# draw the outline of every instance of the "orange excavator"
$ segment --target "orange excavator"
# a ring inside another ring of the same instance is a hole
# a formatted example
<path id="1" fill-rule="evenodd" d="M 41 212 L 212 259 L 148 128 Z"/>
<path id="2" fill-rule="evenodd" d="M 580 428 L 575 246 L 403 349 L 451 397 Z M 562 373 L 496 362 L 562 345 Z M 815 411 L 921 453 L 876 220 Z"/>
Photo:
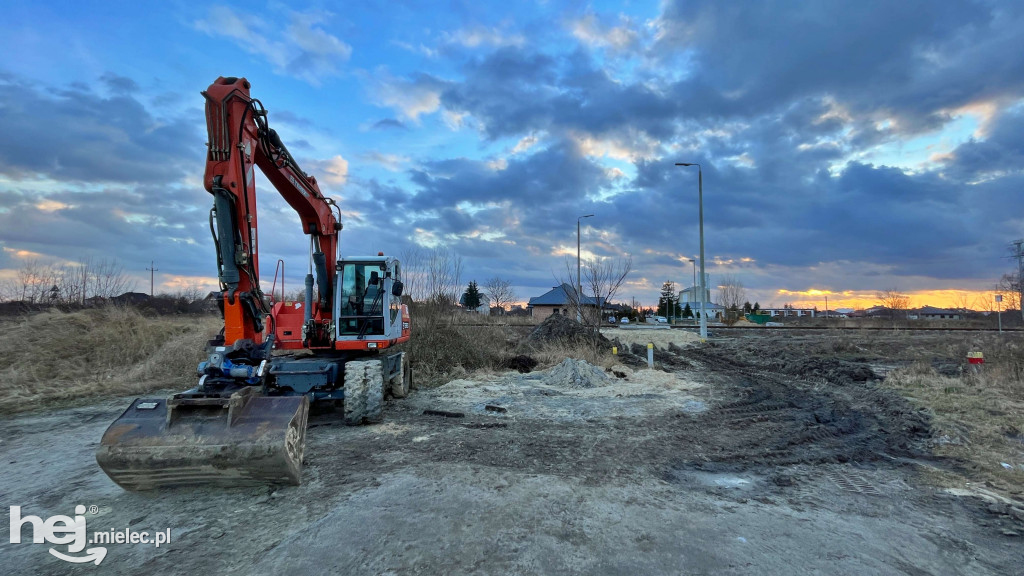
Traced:
<path id="1" fill-rule="evenodd" d="M 163 398 L 137 398 L 103 434 L 96 456 L 99 465 L 112 480 L 129 491 L 188 485 L 241 485 L 257 483 L 300 483 L 306 426 L 311 403 L 341 407 L 346 425 L 381 421 L 384 397 L 406 397 L 413 382 L 409 354 L 394 348 L 411 337 L 408 307 L 402 303 L 401 266 L 396 259 L 382 255 L 338 259 L 340 223 L 335 202 L 322 194 L 315 178 L 303 172 L 266 119 L 268 115 L 260 101 L 250 97 L 250 83 L 244 78 L 220 77 L 204 92 L 209 139 L 204 185 L 214 198 L 209 223 L 216 249 L 224 326 L 222 333 L 208 344 L 206 361 L 199 364 L 195 388 Z M 310 270 L 305 279 L 304 301 L 272 301 L 260 289 L 255 166 L 298 214 L 304 234 L 309 236 Z"/>

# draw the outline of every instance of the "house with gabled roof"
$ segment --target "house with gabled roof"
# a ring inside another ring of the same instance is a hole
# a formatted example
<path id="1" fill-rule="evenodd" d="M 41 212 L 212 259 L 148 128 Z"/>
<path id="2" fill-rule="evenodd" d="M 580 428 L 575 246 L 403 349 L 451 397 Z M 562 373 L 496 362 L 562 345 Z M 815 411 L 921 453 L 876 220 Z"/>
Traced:
<path id="1" fill-rule="evenodd" d="M 576 289 L 567 282 L 553 288 L 540 296 L 530 298 L 527 307 L 532 317 L 542 321 L 554 314 L 563 314 L 575 319 L 576 313 L 574 306 Z M 605 309 L 617 309 L 617 307 L 609 306 L 603 297 L 594 297 L 583 294 L 579 301 L 586 314 L 602 314 Z"/>

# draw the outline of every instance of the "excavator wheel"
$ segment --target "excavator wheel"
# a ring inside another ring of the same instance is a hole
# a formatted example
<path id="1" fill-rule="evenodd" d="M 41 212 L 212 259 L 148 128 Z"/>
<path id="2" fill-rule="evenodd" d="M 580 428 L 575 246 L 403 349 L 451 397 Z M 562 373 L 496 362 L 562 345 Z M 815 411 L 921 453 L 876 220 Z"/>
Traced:
<path id="1" fill-rule="evenodd" d="M 346 425 L 355 426 L 364 422 L 375 423 L 382 421 L 384 384 L 381 363 L 379 359 L 361 361 L 350 361 L 345 364 L 344 389 L 344 421 Z"/>
<path id="2" fill-rule="evenodd" d="M 410 393 L 411 377 L 411 373 L 409 355 L 407 352 L 401 352 L 401 359 L 399 372 L 391 379 L 390 386 L 391 395 L 396 398 L 404 398 Z"/>
<path id="3" fill-rule="evenodd" d="M 366 368 L 367 393 L 366 396 L 366 413 L 365 418 L 368 423 L 380 423 L 383 419 L 384 387 L 383 372 L 383 366 L 381 361 L 368 361 Z"/>

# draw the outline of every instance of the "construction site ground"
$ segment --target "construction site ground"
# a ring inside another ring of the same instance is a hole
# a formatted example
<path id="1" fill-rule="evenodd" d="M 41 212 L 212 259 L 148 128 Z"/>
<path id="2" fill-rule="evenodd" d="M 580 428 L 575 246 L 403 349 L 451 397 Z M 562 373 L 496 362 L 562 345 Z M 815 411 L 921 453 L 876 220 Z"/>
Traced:
<path id="1" fill-rule="evenodd" d="M 76 504 L 93 508 L 85 515 L 89 531 L 172 531 L 172 541 L 166 545 L 111 544 L 101 566 L 68 564 L 47 552 L 48 545 L 0 541 L 4 574 L 588 574 L 830 574 L 993 575 L 1024 574 L 1024 524 L 1017 489 L 1024 477 L 1024 443 L 1015 462 L 992 462 L 1010 480 L 1000 487 L 974 481 L 967 464 L 936 454 L 937 437 L 931 415 L 881 381 L 898 362 L 875 352 L 888 334 L 843 335 L 854 342 L 831 355 L 820 354 L 826 332 L 789 335 L 769 330 L 699 342 L 687 331 L 657 346 L 655 370 L 646 370 L 644 337 L 624 343 L 619 363 L 606 370 L 571 359 L 545 371 L 496 373 L 416 391 L 407 399 L 387 402 L 383 424 L 346 428 L 337 414 L 314 415 L 308 432 L 303 486 L 126 493 L 100 472 L 93 455 L 102 432 L 129 402 L 122 397 L 85 406 L 5 417 L 0 423 L 0 500 L 27 515 L 72 515 Z M 913 345 L 913 336 L 899 335 L 903 346 Z M 873 339 L 857 353 L 857 338 Z"/>

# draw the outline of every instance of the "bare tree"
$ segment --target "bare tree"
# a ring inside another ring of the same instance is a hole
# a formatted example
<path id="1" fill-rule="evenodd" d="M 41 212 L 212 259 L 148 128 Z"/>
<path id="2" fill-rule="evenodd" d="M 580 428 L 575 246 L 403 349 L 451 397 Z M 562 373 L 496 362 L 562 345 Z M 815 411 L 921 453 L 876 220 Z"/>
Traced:
<path id="1" fill-rule="evenodd" d="M 517 298 L 512 286 L 511 281 L 495 276 L 485 282 L 484 286 L 485 290 L 491 301 L 491 305 L 499 309 L 501 314 L 504 314 L 506 307 Z"/>
<path id="2" fill-rule="evenodd" d="M 10 299 L 33 303 L 44 303 L 60 299 L 62 294 L 59 268 L 53 265 L 41 263 L 33 259 L 25 262 L 17 272 L 15 279 L 10 282 L 6 291 Z"/>
<path id="3" fill-rule="evenodd" d="M 997 283 L 995 287 L 996 292 L 1003 295 L 1003 310 L 1021 310 L 1021 305 L 1020 288 L 1021 282 L 1016 274 L 1004 274 Z"/>
<path id="4" fill-rule="evenodd" d="M 726 275 L 721 278 L 719 286 L 719 294 L 720 304 L 725 307 L 726 311 L 725 321 L 730 324 L 735 323 L 743 306 L 747 299 L 745 289 L 741 281 L 735 275 Z"/>
<path id="5" fill-rule="evenodd" d="M 98 260 L 87 258 L 82 263 L 82 276 L 87 279 L 86 284 L 87 288 L 82 292 L 103 298 L 110 298 L 134 290 L 135 282 L 124 275 L 122 265 L 115 260 L 102 259 Z"/>
<path id="6" fill-rule="evenodd" d="M 191 304 L 200 301 L 209 293 L 202 288 L 198 283 L 188 283 L 173 294 L 173 297 L 187 304 Z M 304 289 L 302 292 L 304 300 Z"/>
<path id="7" fill-rule="evenodd" d="M 983 294 L 976 297 L 973 301 L 973 308 L 980 311 L 987 312 L 997 312 L 997 311 L 1001 305 L 995 302 L 994 295 L 990 294 Z"/>
<path id="8" fill-rule="evenodd" d="M 438 247 L 430 250 L 426 257 L 425 275 L 427 300 L 434 304 L 456 306 L 461 287 L 461 276 L 463 272 L 463 264 L 462 257 L 447 247 Z"/>
<path id="9" fill-rule="evenodd" d="M 587 299 L 581 294 L 582 288 L 577 288 L 577 264 L 574 259 L 567 257 L 564 260 L 564 271 L 560 274 L 555 274 L 555 280 L 559 287 L 562 287 L 565 295 L 567 308 L 572 311 L 571 317 L 576 318 L 578 311 L 583 321 L 583 306 L 587 304 Z M 580 266 L 580 274 L 582 274 L 582 268 L 583 264 L 581 261 Z"/>
<path id="10" fill-rule="evenodd" d="M 418 246 L 410 246 L 403 250 L 399 257 L 402 269 L 403 294 L 415 301 L 422 301 L 426 299 L 424 288 L 427 285 L 424 279 L 425 275 L 425 265 L 424 251 Z"/>
<path id="11" fill-rule="evenodd" d="M 596 339 L 600 327 L 602 307 L 608 304 L 615 297 L 632 268 L 632 256 L 617 259 L 609 258 L 585 260 L 581 262 L 580 275 L 581 291 L 577 294 L 576 283 L 576 261 L 566 257 L 564 274 L 556 277 L 556 282 L 567 288 L 565 292 L 569 309 L 580 311 L 580 318 L 583 324 L 591 328 Z"/>
<path id="12" fill-rule="evenodd" d="M 589 260 L 585 264 L 582 283 L 589 288 L 593 297 L 597 300 L 598 312 L 598 326 L 600 319 L 600 306 L 607 304 L 615 297 L 632 268 L 632 257 L 627 255 L 623 258 L 614 259 L 610 258 Z"/>
<path id="13" fill-rule="evenodd" d="M 966 317 L 966 314 L 972 310 L 972 295 L 967 292 L 958 292 L 953 299 L 954 309 L 961 314 L 962 317 Z"/>
<path id="14" fill-rule="evenodd" d="M 879 293 L 878 298 L 882 306 L 887 309 L 895 329 L 897 318 L 906 318 L 906 313 L 910 306 L 910 297 L 900 291 L 896 286 Z"/>
<path id="15" fill-rule="evenodd" d="M 26 261 L 18 271 L 16 279 L 5 288 L 7 298 L 34 303 L 65 304 L 84 304 L 87 298 L 94 296 L 109 298 L 134 289 L 134 282 L 124 275 L 122 266 L 115 260 L 95 260 L 88 258 L 78 263 L 61 265 L 51 264 L 43 264 L 35 260 Z"/>

